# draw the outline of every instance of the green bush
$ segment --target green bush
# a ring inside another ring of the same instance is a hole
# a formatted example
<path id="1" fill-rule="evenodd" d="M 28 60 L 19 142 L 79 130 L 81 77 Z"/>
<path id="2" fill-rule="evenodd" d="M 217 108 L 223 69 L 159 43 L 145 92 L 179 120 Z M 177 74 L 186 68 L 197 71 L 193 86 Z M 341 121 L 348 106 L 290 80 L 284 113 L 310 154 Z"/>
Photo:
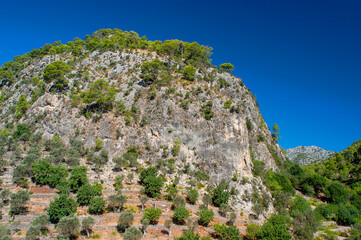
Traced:
<path id="1" fill-rule="evenodd" d="M 150 224 L 156 225 L 158 223 L 160 216 L 162 213 L 162 211 L 160 209 L 153 207 L 149 208 L 147 208 L 144 213 L 143 218 L 144 219 L 148 219 Z"/>
<path id="2" fill-rule="evenodd" d="M 88 184 L 89 181 L 87 177 L 87 168 L 84 166 L 80 166 L 78 167 L 74 167 L 71 172 L 71 175 L 69 179 L 69 184 L 71 189 L 75 192 L 77 192 L 80 187 L 84 185 Z"/>
<path id="3" fill-rule="evenodd" d="M 77 204 L 75 200 L 71 198 L 64 194 L 62 194 L 58 197 L 53 198 L 55 200 L 50 202 L 49 207 L 47 210 L 47 214 L 49 215 L 50 219 L 51 222 L 56 223 L 63 217 L 65 216 L 69 216 L 73 214 L 77 211 Z"/>
<path id="4" fill-rule="evenodd" d="M 228 190 L 228 186 L 227 182 L 223 179 L 219 185 L 213 190 L 212 195 L 212 200 L 214 205 L 218 207 L 219 207 L 223 204 L 227 204 L 229 200 L 230 196 L 230 194 Z"/>
<path id="5" fill-rule="evenodd" d="M 231 108 L 232 102 L 229 100 L 228 100 L 224 102 L 224 109 L 228 109 Z"/>
<path id="6" fill-rule="evenodd" d="M 150 176 L 146 178 L 145 178 L 143 186 L 144 186 L 145 192 L 146 195 L 153 198 L 158 197 L 161 195 L 161 190 L 163 186 L 164 182 L 162 177 L 158 177 Z"/>
<path id="7" fill-rule="evenodd" d="M 31 133 L 29 127 L 25 124 L 18 124 L 17 127 L 17 129 L 13 132 L 12 137 L 15 139 L 19 139 L 25 134 L 27 134 L 29 137 Z"/>
<path id="8" fill-rule="evenodd" d="M 230 63 L 224 63 L 220 65 L 219 68 L 222 72 L 223 71 L 227 72 L 232 73 L 233 69 L 234 71 L 234 66 Z"/>
<path id="9" fill-rule="evenodd" d="M 186 219 L 189 217 L 189 213 L 187 209 L 183 206 L 180 206 L 174 209 L 174 213 L 172 218 L 175 224 L 183 225 L 184 224 Z"/>
<path id="10" fill-rule="evenodd" d="M 148 168 L 141 170 L 139 177 L 139 180 L 140 184 L 143 184 L 145 179 L 146 178 L 150 176 L 152 176 L 156 177 L 158 172 L 158 169 L 155 167 L 148 167 Z"/>
<path id="11" fill-rule="evenodd" d="M 188 65 L 190 66 L 188 66 L 183 69 L 183 75 L 186 80 L 194 81 L 195 77 L 196 69 L 195 67 Z"/>
<path id="12" fill-rule="evenodd" d="M 173 200 L 172 204 L 172 208 L 174 209 L 180 206 L 185 206 L 186 204 L 186 203 L 184 198 L 180 196 L 176 196 Z"/>
<path id="13" fill-rule="evenodd" d="M 54 82 L 54 87 L 57 91 L 61 91 L 67 86 L 68 82 L 64 76 L 71 71 L 71 70 L 70 66 L 62 61 L 56 61 L 51 64 L 47 65 L 45 69 L 44 68 L 44 73 L 43 75 L 45 82 L 50 83 L 50 82 Z"/>
<path id="14" fill-rule="evenodd" d="M 341 184 L 337 182 L 332 182 L 327 188 L 326 192 L 326 196 L 331 203 L 339 204 L 344 203 L 345 203 L 348 201 L 349 195 L 346 189 Z"/>
<path id="15" fill-rule="evenodd" d="M 141 231 L 138 228 L 134 227 L 129 227 L 129 229 L 128 227 L 123 235 L 123 239 L 126 240 L 138 240 L 142 239 L 143 235 Z"/>
<path id="16" fill-rule="evenodd" d="M 224 240 L 240 240 L 242 239 L 239 231 L 236 226 L 227 226 L 223 224 L 215 224 L 213 228 L 214 228 L 214 235 L 218 238 Z"/>
<path id="17" fill-rule="evenodd" d="M 299 214 L 304 214 L 308 211 L 312 210 L 310 205 L 307 201 L 307 200 L 302 197 L 303 196 L 297 195 L 293 200 L 290 205 L 289 211 L 291 216 L 294 217 L 295 217 Z"/>
<path id="18" fill-rule="evenodd" d="M 316 207 L 315 212 L 316 214 L 321 217 L 325 219 L 326 220 L 330 220 L 334 214 L 334 212 L 333 207 L 328 204 L 320 204 Z"/>
<path id="19" fill-rule="evenodd" d="M 165 68 L 164 63 L 159 60 L 160 59 L 155 59 L 155 60 L 148 62 L 144 63 L 141 68 L 141 75 L 140 77 L 147 83 L 151 83 L 157 80 L 159 73 Z"/>
<path id="20" fill-rule="evenodd" d="M 206 120 L 211 120 L 213 118 L 214 114 L 212 111 L 213 102 L 212 101 L 208 101 L 207 104 L 202 105 L 201 107 L 201 111 L 204 116 Z"/>
<path id="21" fill-rule="evenodd" d="M 95 151 L 100 151 L 103 147 L 103 141 L 98 137 L 96 140 Z"/>
<path id="22" fill-rule="evenodd" d="M 199 218 L 199 223 L 204 226 L 208 226 L 208 225 L 212 220 L 213 222 L 214 216 L 214 212 L 211 210 L 209 210 L 204 208 L 202 209 L 201 210 L 199 214 L 200 220 Z"/>
<path id="23" fill-rule="evenodd" d="M 48 162 L 48 161 L 44 160 L 40 160 L 34 163 L 33 163 L 31 168 L 32 170 L 32 174 L 34 182 L 38 184 L 44 185 L 48 185 L 52 187 L 54 187 L 59 183 L 60 179 L 65 178 L 68 176 L 68 170 L 66 166 L 60 165 L 53 165 Z"/>
<path id="24" fill-rule="evenodd" d="M 246 124 L 248 131 L 250 131 L 254 128 L 253 127 L 252 123 L 247 117 Z"/>
<path id="25" fill-rule="evenodd" d="M 104 211 L 106 206 L 106 202 L 102 197 L 98 196 L 93 198 L 92 198 L 89 203 L 89 207 L 88 212 L 92 214 L 102 214 Z"/>
<path id="26" fill-rule="evenodd" d="M 19 119 L 23 116 L 25 115 L 27 109 L 30 105 L 26 100 L 26 98 L 24 94 L 21 94 L 21 95 L 18 102 L 16 109 L 15 117 L 18 119 Z"/>
<path id="27" fill-rule="evenodd" d="M 115 88 L 114 87 L 110 87 L 108 82 L 107 81 L 106 83 L 104 79 L 99 79 L 92 83 L 88 91 L 82 94 L 82 99 L 84 103 L 90 104 L 94 104 L 93 107 L 101 112 L 106 112 L 112 109 L 113 108 L 113 104 L 115 100 L 115 96 L 117 92 Z"/>
<path id="28" fill-rule="evenodd" d="M 77 233 L 79 229 L 80 225 L 80 222 L 78 218 L 74 216 L 66 216 L 62 218 L 61 218 L 59 222 L 56 227 L 59 233 L 68 239 L 73 239 Z"/>
<path id="29" fill-rule="evenodd" d="M 336 215 L 336 220 L 339 225 L 348 226 L 349 226 L 355 223 L 356 219 L 360 217 L 360 214 L 357 208 L 352 205 L 343 205 L 343 204 L 338 206 L 338 211 Z"/>
<path id="30" fill-rule="evenodd" d="M 17 215 L 22 213 L 26 211 L 26 207 L 25 206 L 30 197 L 28 192 L 24 190 L 20 190 L 15 193 L 13 193 L 11 194 L 10 205 L 10 211 L 11 215 Z"/>
<path id="31" fill-rule="evenodd" d="M 195 189 L 190 189 L 188 192 L 187 197 L 188 201 L 192 204 L 195 204 L 197 202 L 199 195 L 198 191 Z"/>
<path id="32" fill-rule="evenodd" d="M 282 240 L 288 240 L 292 239 L 292 235 L 288 232 L 286 224 L 286 221 L 284 216 L 277 214 L 275 214 L 271 216 L 271 217 L 261 228 L 257 234 L 257 239 L 268 240 L 275 240 L 273 239 Z"/>
<path id="33" fill-rule="evenodd" d="M 99 195 L 98 191 L 92 185 L 88 184 L 87 184 L 80 187 L 77 193 L 77 201 L 79 205 L 89 205 L 90 202 L 94 197 Z"/>
<path id="34" fill-rule="evenodd" d="M 178 192 L 178 191 L 177 187 L 173 184 L 168 184 L 170 185 L 167 185 L 165 192 L 167 193 L 165 197 L 163 198 L 169 201 L 171 201 L 177 196 Z"/>
<path id="35" fill-rule="evenodd" d="M 132 212 L 127 210 L 122 212 L 121 213 L 119 217 L 117 228 L 119 232 L 123 232 L 133 224 L 134 220 L 134 216 Z"/>
<path id="36" fill-rule="evenodd" d="M 293 195 L 295 194 L 295 191 L 290 181 L 287 177 L 282 174 L 273 172 L 274 171 L 270 170 L 268 171 L 266 176 L 267 176 L 266 180 L 267 184 L 273 192 L 274 191 L 282 191 L 290 194 Z"/>

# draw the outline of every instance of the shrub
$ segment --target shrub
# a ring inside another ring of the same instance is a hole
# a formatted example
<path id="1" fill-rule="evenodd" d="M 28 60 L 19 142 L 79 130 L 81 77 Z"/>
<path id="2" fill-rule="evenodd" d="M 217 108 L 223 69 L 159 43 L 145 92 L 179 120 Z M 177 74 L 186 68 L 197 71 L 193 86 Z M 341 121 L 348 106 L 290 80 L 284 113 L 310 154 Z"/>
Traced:
<path id="1" fill-rule="evenodd" d="M 43 231 L 43 232 L 47 230 L 47 226 L 50 224 L 49 221 L 49 216 L 46 214 L 42 214 L 40 215 L 34 219 L 31 223 L 32 226 L 39 226 L 40 230 Z"/>
<path id="2" fill-rule="evenodd" d="M 212 203 L 212 197 L 209 195 L 204 195 L 202 199 L 203 204 L 207 207 Z"/>
<path id="3" fill-rule="evenodd" d="M 89 181 L 87 177 L 87 168 L 84 166 L 80 166 L 78 167 L 74 167 L 71 172 L 71 175 L 69 179 L 69 184 L 71 189 L 75 192 L 77 192 L 80 187 L 84 185 L 88 184 Z"/>
<path id="4" fill-rule="evenodd" d="M 218 238 L 219 238 L 223 240 L 241 240 L 241 236 L 239 231 L 236 226 L 227 226 L 223 224 L 215 224 L 213 228 L 214 228 L 214 235 Z"/>
<path id="5" fill-rule="evenodd" d="M 300 212 L 294 217 L 293 222 L 294 227 L 293 228 L 293 232 L 294 236 L 298 239 L 302 239 L 309 240 L 313 239 L 313 236 L 319 227 L 320 223 L 317 217 L 315 216 L 314 211 L 310 210 L 306 210 L 304 213 L 300 213 Z"/>
<path id="6" fill-rule="evenodd" d="M 195 189 L 190 189 L 188 192 L 187 198 L 188 200 L 191 204 L 195 204 L 197 202 L 199 195 L 198 191 Z"/>
<path id="7" fill-rule="evenodd" d="M 218 80 L 219 84 L 220 89 L 221 88 L 225 88 L 230 86 L 230 84 L 223 78 L 219 78 L 219 82 Z"/>
<path id="8" fill-rule="evenodd" d="M 134 216 L 132 212 L 130 211 L 124 211 L 120 214 L 119 218 L 117 228 L 119 232 L 123 232 L 129 227 L 133 224 L 134 220 Z"/>
<path id="9" fill-rule="evenodd" d="M 77 204 L 74 199 L 71 198 L 64 194 L 62 194 L 58 197 L 53 198 L 55 200 L 50 202 L 49 207 L 47 210 L 47 214 L 48 214 L 50 218 L 50 222 L 57 223 L 62 217 L 67 216 L 74 214 L 77 210 Z"/>
<path id="10" fill-rule="evenodd" d="M 305 214 L 307 210 L 308 211 L 312 210 L 310 205 L 307 201 L 307 200 L 302 197 L 303 196 L 297 195 L 293 201 L 291 203 L 289 210 L 290 214 L 292 217 L 296 217 L 299 214 Z"/>
<path id="11" fill-rule="evenodd" d="M 272 191 L 282 191 L 290 194 L 293 195 L 295 194 L 295 191 L 290 181 L 287 177 L 282 174 L 273 172 L 274 171 L 271 170 L 267 171 L 267 183 Z"/>
<path id="12" fill-rule="evenodd" d="M 19 119 L 24 115 L 25 115 L 27 109 L 30 105 L 26 100 L 26 99 L 25 95 L 21 94 L 21 95 L 18 102 L 16 109 L 15 117 L 18 119 Z"/>
<path id="13" fill-rule="evenodd" d="M 204 226 L 208 226 L 208 224 L 212 221 L 213 221 L 214 216 L 214 212 L 211 210 L 209 210 L 204 208 L 202 209 L 201 210 L 199 214 L 200 220 L 199 218 L 199 223 Z"/>
<path id="14" fill-rule="evenodd" d="M 224 105 L 224 109 L 229 109 L 231 107 L 232 103 L 230 100 L 226 100 L 228 101 L 225 101 Z"/>
<path id="15" fill-rule="evenodd" d="M 94 219 L 91 217 L 87 217 L 82 220 L 82 229 L 86 232 L 88 237 L 90 236 L 90 232 L 92 231 L 93 226 L 95 223 Z"/>
<path id="16" fill-rule="evenodd" d="M 213 102 L 212 101 L 208 101 L 207 104 L 202 105 L 201 107 L 201 111 L 204 116 L 206 120 L 211 120 L 213 118 L 214 114 L 212 111 Z"/>
<path id="17" fill-rule="evenodd" d="M 33 163 L 31 168 L 34 181 L 39 184 L 43 185 L 47 185 L 47 184 L 52 187 L 54 187 L 59 183 L 60 179 L 65 178 L 68 176 L 68 170 L 66 166 L 60 165 L 53 165 L 48 162 L 48 161 L 44 160 L 40 160 L 34 163 Z"/>
<path id="18" fill-rule="evenodd" d="M 147 208 L 144 213 L 143 218 L 144 219 L 148 219 L 150 223 L 151 224 L 156 225 L 158 223 L 160 216 L 162 212 L 160 209 L 153 207 L 149 208 Z"/>
<path id="19" fill-rule="evenodd" d="M 196 68 L 192 66 L 188 65 L 190 66 L 185 67 L 183 70 L 183 75 L 186 80 L 188 80 L 193 81 L 195 78 Z"/>
<path id="20" fill-rule="evenodd" d="M 356 208 L 352 205 L 339 205 L 337 214 L 336 215 L 336 220 L 338 224 L 345 226 L 349 226 L 355 223 L 355 219 L 360 217 L 360 214 Z"/>
<path id="21" fill-rule="evenodd" d="M 168 185 L 167 186 L 165 192 L 167 192 L 167 194 L 164 198 L 169 201 L 171 201 L 177 196 L 178 190 L 176 186 L 173 185 L 175 184 L 170 184 Z"/>
<path id="22" fill-rule="evenodd" d="M 100 151 L 103 147 L 103 141 L 98 137 L 96 140 L 95 151 Z"/>
<path id="23" fill-rule="evenodd" d="M 143 186 L 144 186 L 145 192 L 146 195 L 153 198 L 157 197 L 161 195 L 161 190 L 163 186 L 163 179 L 162 177 L 158 177 L 150 176 L 146 178 L 145 178 Z"/>
<path id="24" fill-rule="evenodd" d="M 138 240 L 142 239 L 143 235 L 141 231 L 138 228 L 134 227 L 130 227 L 128 228 L 127 228 L 123 236 L 123 239 L 126 240 Z"/>
<path id="25" fill-rule="evenodd" d="M 41 227 L 37 225 L 33 225 L 31 226 L 27 229 L 26 234 L 25 240 L 28 240 L 39 239 L 39 238 L 42 233 L 40 228 Z M 7 238 L 5 238 L 1 237 L 1 239 L 9 239 Z M 10 239 L 12 239 L 12 238 L 8 238 Z"/>
<path id="26" fill-rule="evenodd" d="M 155 167 L 151 167 L 141 170 L 139 177 L 139 181 L 143 186 L 144 182 L 145 178 L 146 178 L 150 176 L 152 176 L 156 177 L 158 172 L 158 169 Z"/>
<path id="27" fill-rule="evenodd" d="M 13 193 L 11 194 L 10 207 L 10 213 L 13 215 L 17 215 L 24 212 L 26 208 L 25 207 L 26 204 L 29 199 L 30 199 L 29 194 L 27 191 L 23 190 L 20 190 L 15 193 Z"/>
<path id="28" fill-rule="evenodd" d="M 89 203 L 89 207 L 88 212 L 92 214 L 102 214 L 104 211 L 106 206 L 106 202 L 103 198 L 98 196 L 91 199 Z"/>
<path id="29" fill-rule="evenodd" d="M 277 214 L 275 214 L 271 216 L 271 217 L 261 228 L 257 235 L 257 239 L 272 240 L 276 239 L 283 240 L 290 240 L 292 237 L 290 233 L 287 230 L 285 217 L 281 215 Z"/>
<path id="30" fill-rule="evenodd" d="M 89 184 L 87 184 L 80 187 L 77 193 L 77 200 L 78 204 L 83 205 L 89 205 L 91 198 L 92 200 L 95 196 L 99 195 L 97 190 L 92 186 Z"/>
<path id="31" fill-rule="evenodd" d="M 179 138 L 175 139 L 173 148 L 172 150 L 173 156 L 177 156 L 178 155 L 180 151 L 181 143 L 179 139 L 177 139 Z"/>
<path id="32" fill-rule="evenodd" d="M 183 225 L 184 224 L 186 219 L 189 217 L 189 213 L 187 209 L 185 207 L 181 206 L 175 208 L 174 213 L 172 218 L 175 224 Z"/>
<path id="33" fill-rule="evenodd" d="M 108 208 L 112 209 L 113 211 L 123 209 L 124 203 L 125 205 L 127 201 L 127 197 L 123 195 L 112 195 L 108 197 Z"/>
<path id="34" fill-rule="evenodd" d="M 220 71 L 224 71 L 227 72 L 232 73 L 233 69 L 234 71 L 234 66 L 230 63 L 224 63 L 219 66 Z"/>
<path id="35" fill-rule="evenodd" d="M 78 231 L 80 226 L 80 222 L 78 218 L 74 216 L 66 216 L 62 217 L 57 225 L 57 229 L 60 234 L 69 239 L 77 234 Z"/>
<path id="36" fill-rule="evenodd" d="M 25 124 L 18 124 L 17 127 L 17 129 L 13 132 L 12 137 L 15 139 L 19 139 L 25 134 L 29 135 L 29 137 L 31 133 L 29 127 Z"/>
<path id="37" fill-rule="evenodd" d="M 145 82 L 147 84 L 154 82 L 157 78 L 159 74 L 159 73 L 164 67 L 164 63 L 159 60 L 160 59 L 155 59 L 155 60 L 148 62 L 144 63 L 141 68 L 141 76 L 140 76 Z"/>
<path id="38" fill-rule="evenodd" d="M 227 182 L 223 179 L 220 184 L 216 187 L 212 193 L 212 200 L 215 206 L 220 207 L 222 203 L 223 204 L 227 204 L 230 196 L 230 194 L 228 191 L 228 186 Z"/>
<path id="39" fill-rule="evenodd" d="M 113 108 L 113 104 L 115 100 L 116 90 L 114 87 L 110 87 L 108 82 L 107 81 L 106 83 L 104 79 L 99 79 L 92 83 L 88 91 L 82 94 L 82 98 L 84 103 L 90 104 L 94 104 L 93 107 L 101 112 L 105 112 L 110 110 Z"/>
<path id="40" fill-rule="evenodd" d="M 186 204 L 186 203 L 184 198 L 180 196 L 177 196 L 173 199 L 172 206 L 173 209 L 178 207 L 181 206 L 185 206 Z"/>
<path id="41" fill-rule="evenodd" d="M 346 189 L 339 183 L 337 182 L 332 182 L 327 188 L 326 192 L 326 196 L 329 200 L 332 203 L 339 204 L 344 203 L 348 201 L 348 193 Z"/>
<path id="42" fill-rule="evenodd" d="M 330 220 L 334 213 L 333 207 L 328 204 L 320 204 L 316 207 L 315 211 L 317 215 L 322 217 L 323 218 L 327 220 Z"/>
<path id="43" fill-rule="evenodd" d="M 71 70 L 70 66 L 62 61 L 56 61 L 51 64 L 47 65 L 45 69 L 44 68 L 44 73 L 43 75 L 45 82 L 50 83 L 50 82 L 54 82 L 54 88 L 59 91 L 63 89 L 67 86 L 68 82 L 65 78 L 65 74 L 71 71 Z"/>
<path id="44" fill-rule="evenodd" d="M 253 127 L 252 123 L 247 117 L 246 124 L 248 131 L 250 131 L 254 128 Z"/>
<path id="45" fill-rule="evenodd" d="M 255 240 L 259 239 L 256 237 L 260 234 L 261 226 L 257 224 L 251 223 L 252 224 L 248 224 L 246 230 L 246 239 L 251 240 Z"/>

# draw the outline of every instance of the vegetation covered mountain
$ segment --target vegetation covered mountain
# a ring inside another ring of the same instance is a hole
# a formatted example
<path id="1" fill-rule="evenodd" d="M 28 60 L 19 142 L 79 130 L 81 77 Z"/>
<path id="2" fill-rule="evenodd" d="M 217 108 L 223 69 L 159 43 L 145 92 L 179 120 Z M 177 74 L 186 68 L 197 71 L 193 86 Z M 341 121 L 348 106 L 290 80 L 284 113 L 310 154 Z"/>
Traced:
<path id="1" fill-rule="evenodd" d="M 3 65 L 0 70 L 1 105 L 0 120 L 0 161 L 3 170 L 1 174 L 2 225 L 0 230 L 5 239 L 29 239 L 48 238 L 67 239 L 91 237 L 105 239 L 213 239 L 241 239 L 243 234 L 248 239 L 311 239 L 319 226 L 320 217 L 303 197 L 296 195 L 295 187 L 305 193 L 317 196 L 323 192 L 316 180 L 326 180 L 322 187 L 329 189 L 332 184 L 314 171 L 307 171 L 286 160 L 277 142 L 277 134 L 271 134 L 261 115 L 254 97 L 239 78 L 232 75 L 233 65 L 229 63 L 213 66 L 210 59 L 212 48 L 178 40 L 150 41 L 134 32 L 104 29 L 82 39 L 77 38 L 66 44 L 57 42 L 32 51 Z"/>
<path id="2" fill-rule="evenodd" d="M 335 152 L 333 151 L 326 150 L 316 146 L 299 146 L 295 148 L 286 149 L 286 157 L 292 161 L 300 165 L 304 165 L 324 160 L 335 154 Z"/>

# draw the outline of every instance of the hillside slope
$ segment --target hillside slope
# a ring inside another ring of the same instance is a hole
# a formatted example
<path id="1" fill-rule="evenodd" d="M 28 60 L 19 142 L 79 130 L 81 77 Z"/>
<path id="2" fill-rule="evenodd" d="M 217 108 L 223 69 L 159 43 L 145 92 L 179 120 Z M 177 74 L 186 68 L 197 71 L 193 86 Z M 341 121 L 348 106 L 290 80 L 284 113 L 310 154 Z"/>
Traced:
<path id="1" fill-rule="evenodd" d="M 119 174 L 128 178 L 130 192 L 127 196 L 130 202 L 143 195 L 138 186 L 132 186 L 135 180 L 139 180 L 143 170 L 151 166 L 156 166 L 163 183 L 160 196 L 154 197 L 154 201 L 169 197 L 171 189 L 176 189 L 177 193 L 186 198 L 189 190 L 193 188 L 200 194 L 199 199 L 205 194 L 215 195 L 215 187 L 224 186 L 221 182 L 227 182 L 227 186 L 222 190 L 233 194 L 229 202 L 241 225 L 245 215 L 255 214 L 254 206 L 258 204 L 257 216 L 261 219 L 274 211 L 268 191 L 260 178 L 253 176 L 253 161 L 261 162 L 266 170 L 271 169 L 276 170 L 285 160 L 280 148 L 273 138 L 261 115 L 253 96 L 240 79 L 231 74 L 232 69 L 226 67 L 219 69 L 210 64 L 211 48 L 194 43 L 188 43 L 177 40 L 161 41 L 149 41 L 133 32 L 106 29 L 98 31 L 82 40 L 76 39 L 66 44 L 56 43 L 47 45 L 22 56 L 15 57 L 14 61 L 4 64 L 0 70 L 1 86 L 0 139 L 1 147 L 3 189 L 8 188 L 14 193 L 27 188 L 34 192 L 38 191 L 37 185 L 48 185 L 44 191 L 51 191 L 49 196 L 36 193 L 31 198 L 26 216 L 16 217 L 27 222 L 22 229 L 30 227 L 29 223 L 48 208 L 49 198 L 56 196 L 55 192 L 64 190 L 63 183 L 72 180 L 67 176 L 81 170 L 78 166 L 87 166 L 85 173 L 90 184 L 101 184 L 104 199 L 118 192 L 116 178 Z M 52 168 L 59 175 L 47 177 L 36 171 L 48 171 Z M 79 206 L 77 212 L 81 219 L 88 215 L 86 207 Z M 104 213 L 105 218 L 96 219 L 99 227 L 112 213 Z M 76 197 L 77 187 L 73 185 L 69 196 Z M 187 207 L 193 216 L 199 212 L 198 208 Z M 48 199 L 38 206 L 34 197 Z M 114 219 L 108 230 L 115 231 L 116 223 Z M 5 223 L 16 229 L 3 218 Z M 213 232 L 212 227 L 205 232 Z M 168 212 L 169 208 L 165 207 L 163 211 Z M 196 207 L 202 203 L 198 200 Z"/>
<path id="2" fill-rule="evenodd" d="M 292 161 L 300 165 L 304 165 L 319 161 L 326 159 L 335 154 L 335 152 L 323 149 L 319 147 L 315 146 L 299 146 L 295 148 L 286 149 L 286 157 Z"/>

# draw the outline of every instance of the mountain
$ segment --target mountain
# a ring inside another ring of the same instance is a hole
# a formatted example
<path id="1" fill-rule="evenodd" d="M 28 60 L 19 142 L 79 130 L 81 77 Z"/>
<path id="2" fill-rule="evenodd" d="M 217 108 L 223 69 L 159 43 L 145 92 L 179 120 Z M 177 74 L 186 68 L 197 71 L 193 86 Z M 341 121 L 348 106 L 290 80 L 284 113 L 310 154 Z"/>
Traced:
<path id="1" fill-rule="evenodd" d="M 260 219 L 275 211 L 272 204 L 270 193 L 261 178 L 254 174 L 255 166 L 265 172 L 269 170 L 277 171 L 285 162 L 285 158 L 278 144 L 269 131 L 253 95 L 240 78 L 232 75 L 233 65 L 228 62 L 217 67 L 211 64 L 210 56 L 212 48 L 178 40 L 150 41 L 134 32 L 125 32 L 118 29 L 102 29 L 82 39 L 77 38 L 66 44 L 56 42 L 34 50 L 3 65 L 0 70 L 1 89 L 0 140 L 3 189 L 9 189 L 12 194 L 27 194 L 22 190 L 28 190 L 34 194 L 21 198 L 30 205 L 5 205 L 4 210 L 21 221 L 20 228 L 25 232 L 40 214 L 47 213 L 53 223 L 57 223 L 61 218 L 52 210 L 59 200 L 71 204 L 66 215 L 77 214 L 81 220 L 90 215 L 96 222 L 95 228 L 106 240 L 116 233 L 118 222 L 118 210 L 126 208 L 135 214 L 135 226 L 140 227 L 143 214 L 140 199 L 145 195 L 151 198 L 146 207 L 157 206 L 162 210 L 160 229 L 166 229 L 165 220 L 170 219 L 173 212 L 170 203 L 176 195 L 189 200 L 190 190 L 199 194 L 199 199 L 186 205 L 192 219 L 198 221 L 199 207 L 204 196 L 212 196 L 216 218 L 212 224 L 228 222 L 228 215 L 221 212 L 234 212 L 236 217 L 235 225 L 245 232 L 245 224 L 254 213 Z M 148 236 L 167 238 L 159 229 L 149 227 Z M 5 215 L 0 222 L 16 230 L 16 226 L 9 223 L 11 216 Z M 202 229 L 202 235 L 215 232 L 211 226 Z M 180 236 L 182 227 L 174 226 L 174 236 Z M 56 233 L 53 227 L 48 227 L 48 234 L 53 237 Z M 229 203 L 228 211 L 218 209 Z M 72 204 L 73 199 L 80 205 Z M 77 219 L 64 219 L 69 222 Z"/>
<path id="2" fill-rule="evenodd" d="M 295 148 L 286 149 L 286 157 L 292 161 L 300 165 L 304 165 L 323 160 L 329 158 L 329 157 L 334 155 L 336 152 L 323 149 L 319 147 L 315 146 L 299 146 Z"/>
<path id="3" fill-rule="evenodd" d="M 350 145 L 349 147 L 337 153 L 325 160 L 319 163 L 309 164 L 306 168 L 310 169 L 327 178 L 334 181 L 339 181 L 356 189 L 359 184 L 360 186 L 361 174 L 361 164 L 360 166 L 361 158 L 361 140 L 358 140 Z"/>

